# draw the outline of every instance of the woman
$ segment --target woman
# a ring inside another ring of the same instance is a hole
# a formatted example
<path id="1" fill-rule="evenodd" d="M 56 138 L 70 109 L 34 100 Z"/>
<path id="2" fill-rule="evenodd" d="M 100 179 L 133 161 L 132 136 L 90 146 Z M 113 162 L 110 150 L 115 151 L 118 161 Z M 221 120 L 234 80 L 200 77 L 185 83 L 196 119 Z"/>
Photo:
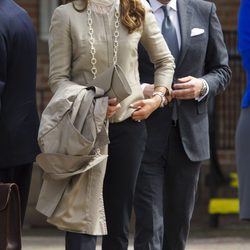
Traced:
<path id="1" fill-rule="evenodd" d="M 49 43 L 50 61 L 50 72 L 49 85 L 54 93 L 69 83 L 74 83 L 85 85 L 116 62 L 123 69 L 133 93 L 119 104 L 115 98 L 110 99 L 106 116 L 110 118 L 109 133 L 109 155 L 104 184 L 104 205 L 107 222 L 108 234 L 103 240 L 103 250 L 112 250 L 127 249 L 128 241 L 128 231 L 136 180 L 145 144 L 146 134 L 144 120 L 165 101 L 165 93 L 170 92 L 174 68 L 173 59 L 159 30 L 156 22 L 149 8 L 145 8 L 139 0 L 132 1 L 128 0 L 80 0 L 76 1 L 66 1 L 66 4 L 61 6 L 56 9 L 52 18 Z M 137 47 L 140 40 L 145 47 L 156 67 L 155 78 L 155 93 L 152 98 L 144 100 L 139 81 L 137 54 Z M 96 231 L 78 230 L 71 228 L 66 234 L 66 250 L 95 249 L 96 241 Z M 106 234 L 105 227 L 101 234 Z M 117 62 L 115 52 L 117 50 Z"/>
<path id="2" fill-rule="evenodd" d="M 247 84 L 242 101 L 240 118 L 239 119 L 236 134 L 236 156 L 237 166 L 239 181 L 239 189 L 240 211 L 240 219 L 250 220 L 250 156 L 249 152 L 250 144 L 250 135 L 249 131 L 250 123 L 250 83 L 249 79 L 250 69 L 250 25 L 249 27 L 250 17 L 249 13 L 250 11 L 250 0 L 242 0 L 240 7 L 238 23 L 238 49 L 241 55 L 243 66 L 246 71 L 247 75 Z"/>

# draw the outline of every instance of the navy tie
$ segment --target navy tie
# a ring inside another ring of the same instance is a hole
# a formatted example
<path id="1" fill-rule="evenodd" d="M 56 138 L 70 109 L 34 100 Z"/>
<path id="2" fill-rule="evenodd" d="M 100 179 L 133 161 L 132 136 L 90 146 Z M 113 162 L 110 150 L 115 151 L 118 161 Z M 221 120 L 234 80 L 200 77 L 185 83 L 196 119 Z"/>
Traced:
<path id="1" fill-rule="evenodd" d="M 171 52 L 171 53 L 175 59 L 175 61 L 177 61 L 179 53 L 179 50 L 177 37 L 176 30 L 169 16 L 168 11 L 166 6 L 162 6 L 161 8 L 162 8 L 164 14 L 164 18 L 162 24 L 162 34 L 167 43 L 168 46 Z"/>
<path id="2" fill-rule="evenodd" d="M 175 59 L 175 63 L 177 61 L 179 53 L 179 50 L 177 37 L 176 30 L 169 16 L 168 11 L 166 6 L 163 6 L 161 7 L 164 13 L 164 18 L 162 24 L 162 34 L 167 43 L 168 46 L 171 52 L 171 53 Z M 176 125 L 178 118 L 178 107 L 177 109 L 178 104 L 176 100 L 174 98 L 173 102 L 173 106 L 172 119 L 175 125 Z"/>

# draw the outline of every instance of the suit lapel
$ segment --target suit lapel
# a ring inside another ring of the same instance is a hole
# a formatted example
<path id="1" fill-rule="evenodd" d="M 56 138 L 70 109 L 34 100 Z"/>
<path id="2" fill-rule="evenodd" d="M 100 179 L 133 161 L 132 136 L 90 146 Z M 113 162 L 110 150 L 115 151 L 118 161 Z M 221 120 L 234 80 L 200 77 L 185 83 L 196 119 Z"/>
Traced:
<path id="1" fill-rule="evenodd" d="M 177 62 L 177 66 L 181 64 L 184 57 L 188 48 L 190 37 L 190 29 L 191 21 L 192 11 L 189 4 L 190 0 L 177 0 L 178 12 L 178 16 L 180 25 L 181 41 L 181 49 L 179 57 Z"/>

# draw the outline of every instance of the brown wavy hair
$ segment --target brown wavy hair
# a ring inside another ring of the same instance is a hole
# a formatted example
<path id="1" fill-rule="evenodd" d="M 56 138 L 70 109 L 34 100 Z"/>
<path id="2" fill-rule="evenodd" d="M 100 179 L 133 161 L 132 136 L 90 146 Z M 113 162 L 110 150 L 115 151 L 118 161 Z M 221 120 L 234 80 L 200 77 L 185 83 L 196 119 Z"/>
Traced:
<path id="1" fill-rule="evenodd" d="M 131 33 L 138 29 L 142 24 L 144 20 L 145 16 L 145 10 L 140 0 L 120 0 L 121 6 L 121 21 L 123 25 L 127 28 L 129 33 Z M 77 9 L 74 4 L 74 0 L 62 0 L 61 2 L 64 4 L 72 2 L 74 9 L 80 12 L 82 12 L 86 9 L 87 5 L 87 0 L 82 0 L 85 4 L 84 8 L 82 9 Z"/>

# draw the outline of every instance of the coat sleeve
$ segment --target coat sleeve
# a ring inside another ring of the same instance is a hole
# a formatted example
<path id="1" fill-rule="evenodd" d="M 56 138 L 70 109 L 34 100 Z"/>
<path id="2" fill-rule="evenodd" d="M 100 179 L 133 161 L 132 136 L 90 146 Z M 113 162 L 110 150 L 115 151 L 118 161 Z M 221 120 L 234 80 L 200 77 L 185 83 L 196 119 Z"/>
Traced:
<path id="1" fill-rule="evenodd" d="M 216 8 L 213 3 L 210 10 L 209 29 L 209 38 L 207 51 L 205 65 L 205 74 L 202 78 L 206 80 L 209 86 L 209 94 L 215 95 L 219 93 L 224 90 L 228 84 L 231 77 L 231 71 L 228 64 L 228 55 L 226 47 L 224 42 L 222 29 L 218 18 L 216 12 Z"/>
<path id="2" fill-rule="evenodd" d="M 7 56 L 6 45 L 3 37 L 1 33 L 0 35 L 0 114 L 1 112 L 1 106 L 2 98 L 2 94 L 4 90 L 4 88 L 6 84 L 7 66 Z"/>
<path id="3" fill-rule="evenodd" d="M 70 80 L 72 53 L 72 49 L 70 35 L 70 22 L 69 17 L 64 9 L 63 5 L 55 10 L 52 17 L 50 29 L 49 34 L 49 57 L 50 61 L 49 78 L 49 86 L 54 94 L 58 88 L 63 88 L 71 84 Z"/>
<path id="4" fill-rule="evenodd" d="M 154 65 L 155 67 L 154 82 L 155 86 L 162 86 L 167 88 L 171 93 L 171 87 L 173 79 L 174 70 L 175 68 L 174 59 L 170 52 L 170 51 L 163 37 L 159 28 L 156 20 L 150 8 L 145 7 L 145 20 L 144 20 L 142 36 L 140 41 L 147 52 L 149 56 L 150 60 Z"/>

